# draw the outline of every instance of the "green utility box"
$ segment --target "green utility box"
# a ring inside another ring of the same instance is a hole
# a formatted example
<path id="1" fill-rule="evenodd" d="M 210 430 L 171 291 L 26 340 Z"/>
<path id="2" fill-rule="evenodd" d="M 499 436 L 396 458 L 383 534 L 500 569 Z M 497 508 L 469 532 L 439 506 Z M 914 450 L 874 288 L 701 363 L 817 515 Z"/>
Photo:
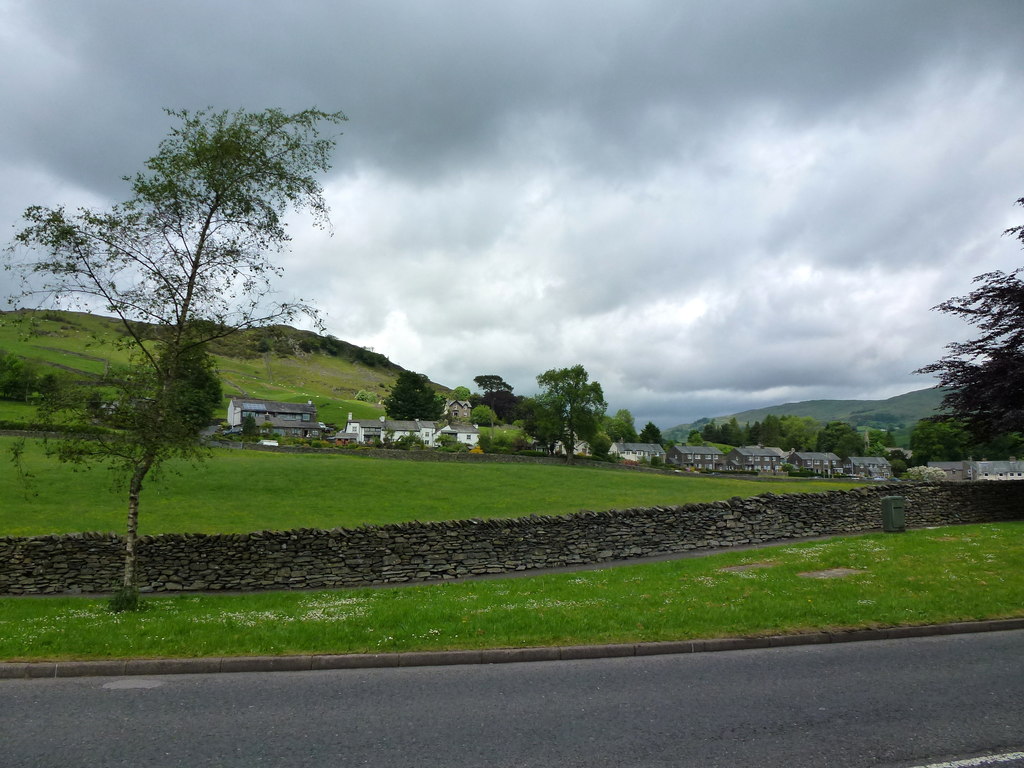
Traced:
<path id="1" fill-rule="evenodd" d="M 887 496 L 882 498 L 882 510 L 883 530 L 886 532 L 906 532 L 905 515 L 905 498 L 901 496 Z"/>

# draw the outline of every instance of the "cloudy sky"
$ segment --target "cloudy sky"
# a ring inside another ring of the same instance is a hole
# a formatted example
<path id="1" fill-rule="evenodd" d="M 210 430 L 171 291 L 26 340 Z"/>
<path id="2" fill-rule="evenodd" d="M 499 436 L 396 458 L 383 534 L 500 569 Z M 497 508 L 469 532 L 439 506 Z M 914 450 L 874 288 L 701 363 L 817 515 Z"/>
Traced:
<path id="1" fill-rule="evenodd" d="M 330 237 L 296 217 L 281 295 L 311 298 L 325 311 L 328 330 L 454 388 L 485 372 L 502 375 L 521 395 L 535 392 L 538 372 L 581 363 L 602 386 L 612 411 L 623 408 L 662 427 L 752 407 L 819 398 L 881 399 L 932 384 L 911 371 L 941 356 L 946 342 L 969 335 L 968 327 L 929 308 L 970 288 L 973 275 L 1022 265 L 1021 244 L 1000 234 L 1024 219 L 1014 200 L 1024 196 L 1024 3 L 1019 0 L 637 0 L 597 3 L 587 0 L 362 0 L 176 0 L 0 0 L 0 221 L 11 233 L 28 204 L 105 206 L 128 196 L 122 176 L 136 172 L 171 126 L 162 108 L 319 108 L 348 114 L 332 171 L 324 180 L 334 225 Z"/>

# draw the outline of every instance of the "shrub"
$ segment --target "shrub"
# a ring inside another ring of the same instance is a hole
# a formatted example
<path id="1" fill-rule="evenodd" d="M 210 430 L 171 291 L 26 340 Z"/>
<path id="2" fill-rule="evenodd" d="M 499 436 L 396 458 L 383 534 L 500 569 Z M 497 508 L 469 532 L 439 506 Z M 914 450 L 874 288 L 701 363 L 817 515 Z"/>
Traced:
<path id="1" fill-rule="evenodd" d="M 938 467 L 920 466 L 910 467 L 904 474 L 904 477 L 909 480 L 916 481 L 940 481 L 945 479 L 946 475 L 944 471 Z"/>

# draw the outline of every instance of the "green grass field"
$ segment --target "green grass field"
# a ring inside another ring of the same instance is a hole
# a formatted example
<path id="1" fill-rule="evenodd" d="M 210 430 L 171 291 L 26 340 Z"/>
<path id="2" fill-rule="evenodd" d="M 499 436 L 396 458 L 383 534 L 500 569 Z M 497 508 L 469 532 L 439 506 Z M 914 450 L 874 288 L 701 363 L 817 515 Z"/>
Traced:
<path id="1" fill-rule="evenodd" d="M 811 492 L 852 487 L 852 483 L 817 481 L 758 481 L 747 479 L 654 474 L 592 468 L 523 464 L 461 464 L 374 459 L 345 454 L 290 454 L 216 448 L 209 460 L 198 465 L 177 464 L 145 484 L 141 505 L 140 532 L 145 535 L 167 532 L 225 533 L 310 527 L 329 528 L 412 521 L 499 518 L 711 501 L 770 492 Z M 23 466 L 30 476 L 25 486 L 8 456 L 14 438 L 0 438 L 0 487 L 5 502 L 0 507 L 0 535 L 28 536 L 70 532 L 124 530 L 126 495 L 114 489 L 110 472 L 101 468 L 82 470 L 46 458 L 40 441 L 27 440 Z"/>
<path id="2" fill-rule="evenodd" d="M 801 543 L 673 561 L 563 574 L 382 589 L 263 593 L 242 596 L 186 595 L 148 598 L 146 612 L 111 614 L 102 600 L 83 598 L 0 598 L 0 660 L 43 660 L 385 652 L 660 641 L 707 637 L 748 636 L 1024 616 L 1024 522 L 944 528 Z M 848 573 L 840 578 L 815 578 L 808 575 L 842 568 Z"/>

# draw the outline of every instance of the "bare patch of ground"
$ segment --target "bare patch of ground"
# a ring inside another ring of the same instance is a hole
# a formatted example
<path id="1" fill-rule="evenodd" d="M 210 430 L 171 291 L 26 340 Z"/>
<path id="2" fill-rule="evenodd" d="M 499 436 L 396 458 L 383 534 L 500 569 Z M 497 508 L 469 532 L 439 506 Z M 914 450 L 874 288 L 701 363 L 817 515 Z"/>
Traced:
<path id="1" fill-rule="evenodd" d="M 817 578 L 821 579 L 830 578 L 842 578 L 847 576 L 865 573 L 865 571 L 856 569 L 846 568 L 834 568 L 819 571 L 803 572 L 797 575 L 807 578 Z"/>
<path id="2" fill-rule="evenodd" d="M 732 566 L 720 568 L 719 570 L 725 572 L 738 572 L 750 570 L 774 567 L 775 563 L 767 562 L 758 562 L 760 563 L 755 563 Z"/>

